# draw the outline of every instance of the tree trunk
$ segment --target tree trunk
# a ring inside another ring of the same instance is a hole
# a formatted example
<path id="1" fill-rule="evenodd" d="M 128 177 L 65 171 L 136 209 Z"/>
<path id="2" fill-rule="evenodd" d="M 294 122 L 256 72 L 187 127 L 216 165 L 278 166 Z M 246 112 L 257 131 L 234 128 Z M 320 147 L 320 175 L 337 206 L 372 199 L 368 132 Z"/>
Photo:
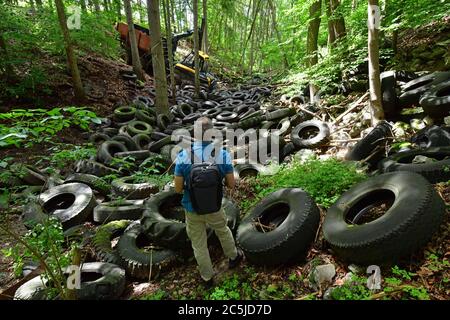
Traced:
<path id="1" fill-rule="evenodd" d="M 327 17 L 328 31 L 328 38 L 327 45 L 330 52 L 331 52 L 332 48 L 334 47 L 336 38 L 334 26 L 334 21 L 332 17 L 332 13 L 330 0 L 325 0 L 326 6 Z"/>
<path id="2" fill-rule="evenodd" d="M 199 64 L 199 38 L 198 17 L 198 0 L 193 0 L 193 20 L 194 27 L 193 25 L 194 35 L 194 50 L 195 72 L 195 93 L 198 98 L 200 93 Z"/>
<path id="3" fill-rule="evenodd" d="M 64 39 L 66 53 L 67 55 L 67 59 L 70 70 L 72 76 L 72 80 L 74 89 L 75 99 L 79 102 L 83 102 L 86 98 L 79 71 L 77 64 L 77 60 L 72 44 L 69 31 L 66 23 L 67 19 L 64 9 L 64 5 L 62 0 L 55 0 L 55 3 L 57 11 L 60 26 Z"/>
<path id="4" fill-rule="evenodd" d="M 320 15 L 321 17 L 321 0 L 313 2 L 309 9 L 310 19 L 308 28 L 307 43 L 307 51 L 308 67 L 314 66 L 318 61 L 318 56 L 317 52 L 318 48 L 318 37 L 320 24 L 321 20 Z M 310 87 L 310 100 L 313 101 L 317 91 L 317 87 L 311 84 Z"/>
<path id="5" fill-rule="evenodd" d="M 147 4 L 151 44 L 152 63 L 154 76 L 154 81 L 156 93 L 155 104 L 158 113 L 169 114 L 169 108 L 167 88 L 167 83 L 165 65 L 165 61 L 161 36 L 159 5 L 159 0 L 147 0 Z"/>
<path id="6" fill-rule="evenodd" d="M 273 27 L 275 31 L 279 45 L 281 44 L 281 35 L 277 27 L 276 16 L 276 9 L 273 3 L 273 0 L 269 0 L 269 3 L 272 15 Z M 281 52 L 283 57 L 283 61 L 284 67 L 286 70 L 288 67 L 288 61 L 284 50 L 280 47 Z"/>
<path id="7" fill-rule="evenodd" d="M 393 32 L 392 39 L 392 47 L 394 55 L 398 54 L 397 53 L 398 39 L 398 31 L 396 28 Z"/>
<path id="8" fill-rule="evenodd" d="M 344 18 L 341 13 L 337 12 L 337 9 L 340 4 L 339 0 L 330 0 L 331 2 L 331 7 L 332 13 L 335 17 L 334 18 L 334 27 L 336 38 L 337 39 L 341 39 L 345 37 L 346 35 L 346 31 Z"/>
<path id="9" fill-rule="evenodd" d="M 204 22 L 203 38 L 202 43 L 202 51 L 207 54 L 208 52 L 208 28 L 207 9 L 207 0 L 203 0 L 202 6 Z"/>
<path id="10" fill-rule="evenodd" d="M 355 11 L 357 8 L 358 4 L 358 0 L 352 0 L 352 11 Z"/>
<path id="11" fill-rule="evenodd" d="M 253 15 L 253 18 L 250 31 L 247 39 L 244 45 L 242 52 L 241 60 L 239 64 L 241 67 L 244 60 L 246 48 L 248 43 L 251 38 L 252 34 L 254 30 L 256 20 L 260 6 L 261 2 L 261 0 L 259 0 L 256 6 L 256 9 Z"/>
<path id="12" fill-rule="evenodd" d="M 369 27 L 368 34 L 369 72 L 370 100 L 370 104 L 372 116 L 372 124 L 374 125 L 384 118 L 384 114 L 381 102 L 381 88 L 379 62 L 379 21 L 380 17 L 377 13 L 378 4 L 378 0 L 369 0 L 368 15 L 368 23 Z"/>
<path id="13" fill-rule="evenodd" d="M 172 102 L 175 104 L 176 92 L 176 87 L 174 71 L 173 53 L 172 52 L 173 48 L 172 43 L 171 21 L 170 12 L 170 1 L 168 0 L 163 0 L 163 7 L 166 27 L 167 37 L 168 58 L 169 64 L 171 91 Z"/>
<path id="14" fill-rule="evenodd" d="M 132 61 L 133 69 L 137 76 L 139 80 L 144 81 L 145 80 L 141 63 L 138 48 L 135 30 L 132 16 L 131 5 L 130 0 L 124 0 L 124 7 L 127 19 L 128 28 L 129 32 L 129 36 L 131 49 Z"/>

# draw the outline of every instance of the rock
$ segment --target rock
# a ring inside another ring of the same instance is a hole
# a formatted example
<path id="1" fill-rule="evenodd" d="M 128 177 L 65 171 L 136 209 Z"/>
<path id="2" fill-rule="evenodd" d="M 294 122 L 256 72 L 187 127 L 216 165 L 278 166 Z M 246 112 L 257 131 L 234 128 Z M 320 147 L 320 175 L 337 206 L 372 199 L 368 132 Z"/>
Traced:
<path id="1" fill-rule="evenodd" d="M 31 227 L 36 223 L 42 223 L 46 220 L 48 216 L 43 212 L 42 208 L 38 203 L 34 201 L 30 201 L 30 202 L 26 204 L 23 208 L 22 215 L 22 220 L 25 226 L 30 227 Z"/>
<path id="2" fill-rule="evenodd" d="M 303 149 L 301 150 L 300 150 L 294 154 L 294 159 L 298 160 L 300 163 L 304 163 L 309 160 L 314 159 L 317 157 L 315 152 L 313 150 L 307 149 Z"/>
<path id="3" fill-rule="evenodd" d="M 436 161 L 435 159 L 429 158 L 425 156 L 421 155 L 416 155 L 412 161 L 412 163 L 417 164 L 419 164 L 432 163 Z"/>
<path id="4" fill-rule="evenodd" d="M 346 115 L 342 118 L 342 123 L 344 124 L 348 124 L 349 122 L 354 120 L 356 116 L 356 114 L 354 113 L 350 113 Z"/>
<path id="5" fill-rule="evenodd" d="M 317 287 L 321 288 L 332 283 L 332 280 L 336 274 L 336 270 L 334 265 L 332 264 L 327 264 L 323 265 L 320 265 L 314 268 L 312 272 L 313 276 L 314 284 Z"/>
<path id="6" fill-rule="evenodd" d="M 332 158 L 332 155 L 328 154 L 322 154 L 324 155 L 319 155 L 318 158 L 319 160 L 324 161 Z"/>

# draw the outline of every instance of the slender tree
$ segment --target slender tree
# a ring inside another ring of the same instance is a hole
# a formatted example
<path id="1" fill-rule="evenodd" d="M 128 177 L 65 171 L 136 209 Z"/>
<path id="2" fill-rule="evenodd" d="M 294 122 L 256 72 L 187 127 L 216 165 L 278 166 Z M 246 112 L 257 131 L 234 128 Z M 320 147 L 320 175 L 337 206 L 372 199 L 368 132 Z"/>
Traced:
<path id="1" fill-rule="evenodd" d="M 172 30 L 171 26 L 170 9 L 171 4 L 169 0 L 163 0 L 163 6 L 167 36 L 168 59 L 169 63 L 170 81 L 172 95 L 171 93 L 172 100 L 175 100 L 176 94 L 176 87 L 174 71 L 174 66 L 172 39 L 172 34 L 171 30 Z"/>
<path id="2" fill-rule="evenodd" d="M 335 44 L 336 36 L 334 28 L 334 22 L 332 17 L 332 13 L 330 0 L 325 0 L 326 6 L 327 19 L 328 31 L 328 40 L 327 42 L 329 51 L 331 51 Z"/>
<path id="3" fill-rule="evenodd" d="M 318 63 L 318 59 L 318 52 L 317 54 L 318 46 L 318 37 L 320 24 L 321 20 L 320 15 L 321 17 L 321 0 L 317 0 L 311 4 L 309 9 L 310 19 L 308 28 L 307 43 L 307 52 L 308 66 L 311 67 Z M 310 97 L 311 101 L 313 101 L 317 91 L 316 85 L 310 84 Z"/>
<path id="4" fill-rule="evenodd" d="M 137 40 L 133 20 L 130 0 L 124 0 L 124 7 L 127 19 L 127 20 L 131 50 L 132 60 L 133 69 L 139 80 L 143 81 L 145 80 L 141 62 L 139 54 Z"/>
<path id="5" fill-rule="evenodd" d="M 206 53 L 207 55 L 208 51 L 208 24 L 207 5 L 207 0 L 203 0 L 202 6 L 204 23 L 203 37 L 202 44 L 202 51 Z"/>
<path id="6" fill-rule="evenodd" d="M 169 115 L 169 109 L 165 63 L 161 33 L 159 5 L 159 0 L 147 0 L 147 4 L 151 44 L 152 62 L 156 95 L 155 103 L 157 112 Z"/>
<path id="7" fill-rule="evenodd" d="M 199 38 L 198 17 L 198 0 L 193 0 L 193 16 L 194 44 L 194 51 L 195 77 L 194 81 L 195 85 L 195 93 L 198 98 L 200 91 L 199 66 Z"/>
<path id="8" fill-rule="evenodd" d="M 282 43 L 281 36 L 277 26 L 276 13 L 276 9 L 274 3 L 273 5 L 273 0 L 269 0 L 270 10 L 272 14 L 272 18 L 273 28 L 275 31 L 279 45 Z M 283 64 L 285 68 L 288 68 L 288 62 L 287 57 L 283 49 L 281 49 L 281 53 L 283 57 Z"/>
<path id="9" fill-rule="evenodd" d="M 78 102 L 83 102 L 86 98 L 85 92 L 82 84 L 80 75 L 77 63 L 77 59 L 74 51 L 70 35 L 69 30 L 66 23 L 67 19 L 64 9 L 64 5 L 62 0 L 55 0 L 55 3 L 57 11 L 60 27 L 63 35 L 68 64 L 72 77 L 72 81 L 74 90 L 75 98 Z"/>
<path id="10" fill-rule="evenodd" d="M 374 125 L 381 120 L 384 119 L 384 113 L 381 102 L 381 86 L 380 79 L 379 56 L 379 22 L 380 16 L 376 14 L 379 9 L 378 0 L 369 0 L 368 13 L 368 42 L 369 64 L 369 75 L 370 97 L 370 102 L 372 117 L 372 124 Z"/>
<path id="11" fill-rule="evenodd" d="M 331 5 L 331 10 L 334 17 L 333 19 L 333 23 L 335 34 L 337 40 L 340 39 L 344 38 L 346 36 L 346 32 L 345 21 L 343 16 L 338 9 L 340 5 L 340 1 L 338 0 L 329 0 Z"/>

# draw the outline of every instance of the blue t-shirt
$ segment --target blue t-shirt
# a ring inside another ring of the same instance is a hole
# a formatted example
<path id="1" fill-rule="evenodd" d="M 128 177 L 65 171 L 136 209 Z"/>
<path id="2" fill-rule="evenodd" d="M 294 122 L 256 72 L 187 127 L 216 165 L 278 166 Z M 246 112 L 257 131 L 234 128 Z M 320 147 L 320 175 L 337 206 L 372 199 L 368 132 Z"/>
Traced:
<path id="1" fill-rule="evenodd" d="M 182 200 L 182 204 L 185 209 L 190 212 L 194 212 L 190 197 L 190 194 L 188 189 L 191 169 L 192 165 L 190 152 L 192 151 L 183 150 L 177 156 L 174 174 L 176 176 L 182 176 L 184 179 L 184 192 Z M 216 156 L 216 163 L 223 179 L 227 173 L 228 174 L 233 172 L 233 168 L 230 154 L 225 150 L 221 148 L 220 154 Z M 209 142 L 194 142 L 193 149 L 195 156 L 206 161 L 211 157 L 211 153 L 214 146 Z"/>

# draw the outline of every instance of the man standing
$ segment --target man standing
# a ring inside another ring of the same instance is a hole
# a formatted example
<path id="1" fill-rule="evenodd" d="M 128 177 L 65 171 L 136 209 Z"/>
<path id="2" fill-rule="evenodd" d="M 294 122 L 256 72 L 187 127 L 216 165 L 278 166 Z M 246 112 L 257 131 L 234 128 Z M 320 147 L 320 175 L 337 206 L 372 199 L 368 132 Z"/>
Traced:
<path id="1" fill-rule="evenodd" d="M 220 189 L 218 201 L 221 203 L 223 178 L 225 180 L 225 184 L 229 189 L 233 188 L 235 183 L 230 154 L 222 148 L 217 156 L 214 152 L 215 147 L 211 141 L 204 141 L 205 133 L 213 127 L 211 120 L 206 117 L 201 117 L 195 122 L 194 126 L 195 132 L 201 133 L 201 139 L 194 142 L 190 151 L 184 150 L 177 155 L 174 177 L 175 191 L 178 193 L 183 193 L 182 204 L 185 209 L 187 234 L 190 239 L 201 277 L 205 282 L 208 287 L 213 285 L 213 280 L 214 272 L 208 249 L 207 242 L 206 225 L 209 225 L 215 232 L 219 239 L 225 255 L 229 258 L 229 268 L 233 268 L 237 266 L 243 257 L 243 253 L 236 247 L 231 230 L 227 227 L 227 218 L 221 206 L 216 212 L 206 213 L 200 213 L 193 208 L 201 207 L 202 199 L 193 196 L 194 192 L 191 181 L 194 172 L 192 172 L 194 161 L 199 162 L 212 159 L 212 165 L 206 165 L 205 169 L 212 168 L 217 171 L 218 178 L 216 187 Z M 207 196 L 208 199 L 203 199 L 204 202 L 209 202 L 208 206 L 211 207 L 211 197 Z M 210 190 L 205 190 L 205 193 Z"/>

